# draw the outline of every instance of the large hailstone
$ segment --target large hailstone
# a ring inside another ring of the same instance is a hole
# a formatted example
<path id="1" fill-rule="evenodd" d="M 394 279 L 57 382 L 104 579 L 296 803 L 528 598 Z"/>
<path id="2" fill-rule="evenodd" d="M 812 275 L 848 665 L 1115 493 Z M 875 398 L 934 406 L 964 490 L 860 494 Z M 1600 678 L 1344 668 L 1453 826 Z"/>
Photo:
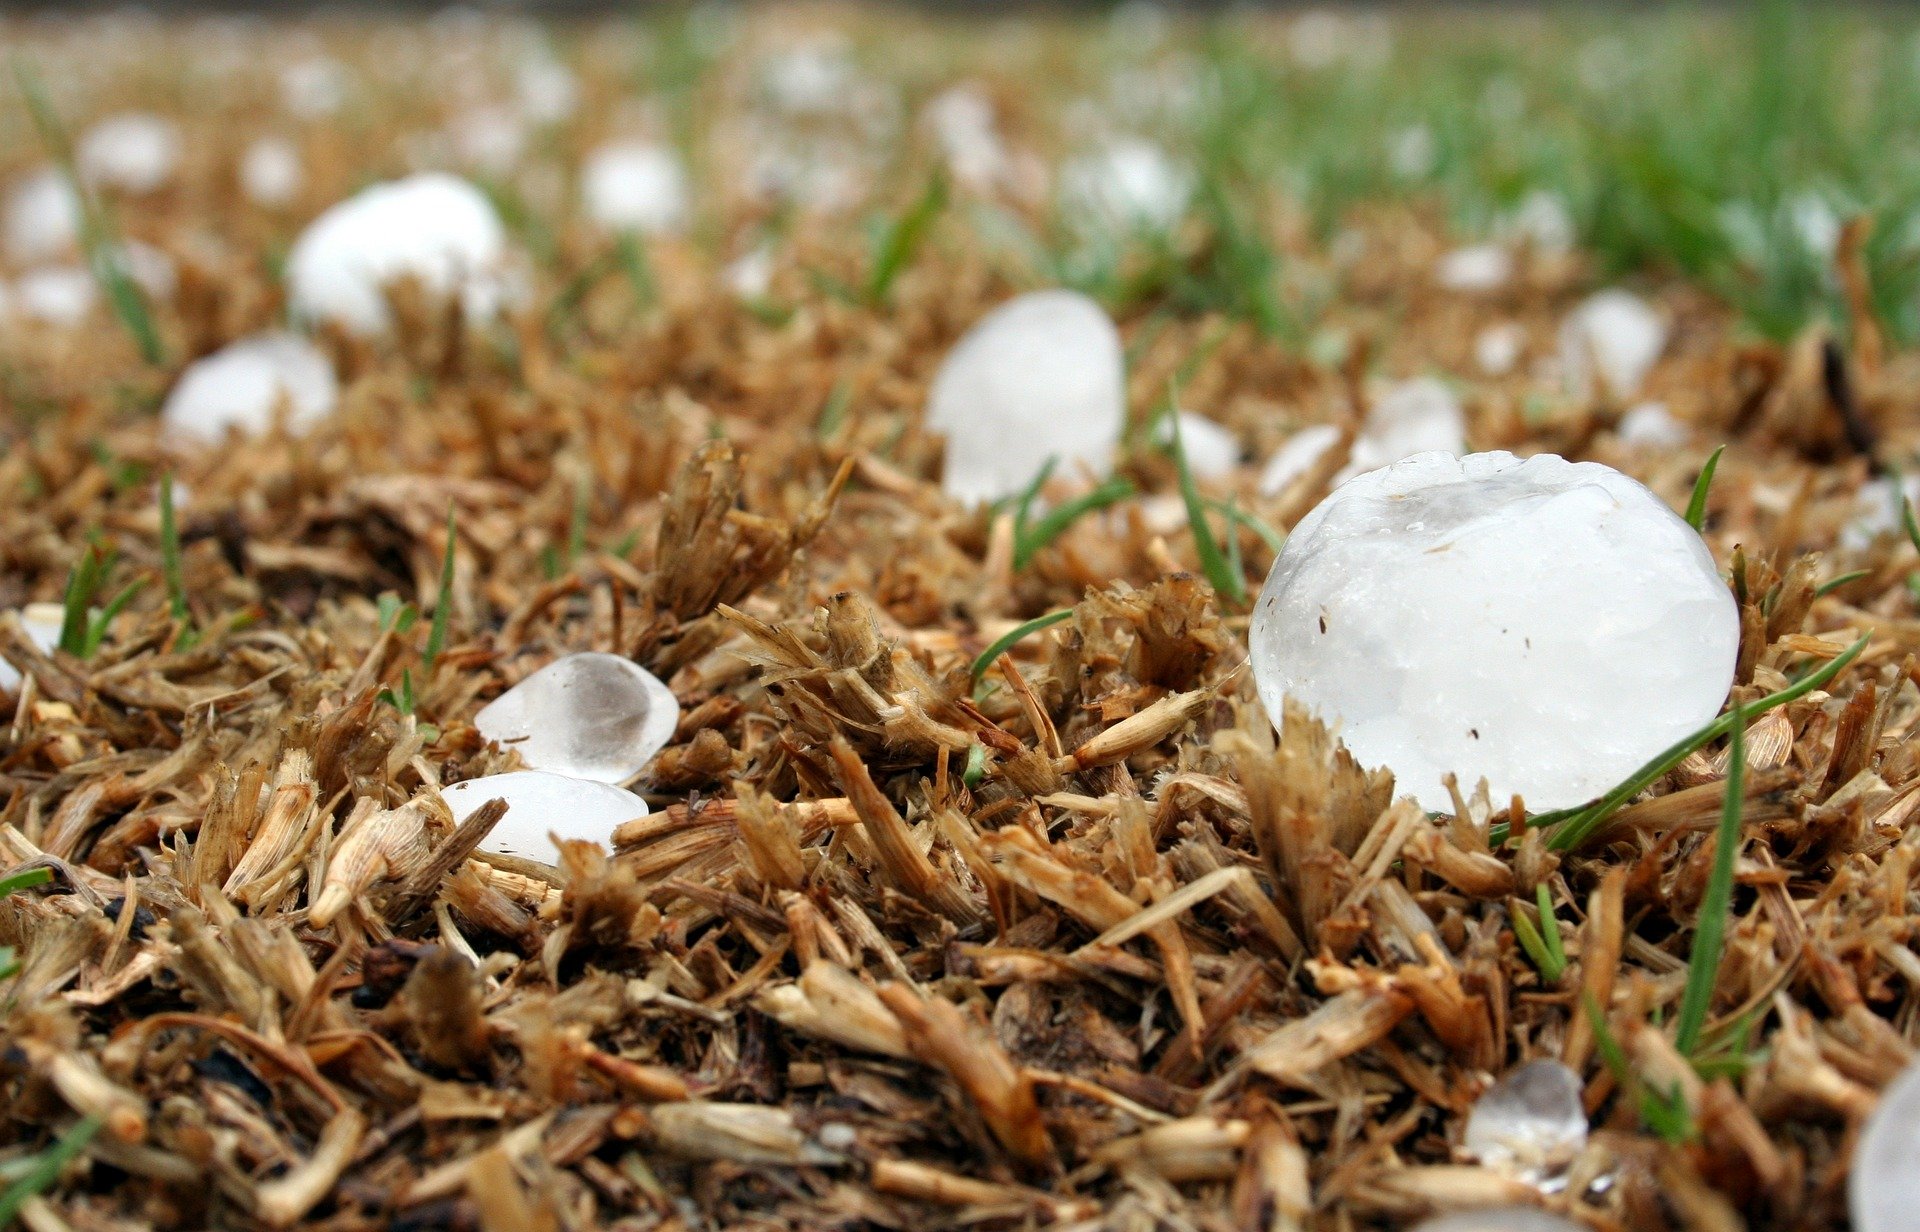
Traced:
<path id="1" fill-rule="evenodd" d="M 1119 332 L 1103 309 L 1086 296 L 1066 289 L 1025 293 L 993 310 L 966 334 L 944 360 L 932 383 L 926 423 L 947 436 L 943 489 L 964 504 L 985 503 L 1022 492 L 1052 458 L 1062 476 L 1087 471 L 1099 477 L 1109 473 L 1125 419 L 1124 357 Z"/>
<path id="2" fill-rule="evenodd" d="M 559 849 L 550 836 L 607 844 L 616 826 L 649 813 L 644 800 L 611 784 L 542 771 L 517 771 L 458 782 L 441 792 L 457 824 L 463 821 L 482 805 L 495 798 L 505 799 L 509 810 L 479 847 L 483 851 L 551 864 L 559 862 Z"/>
<path id="3" fill-rule="evenodd" d="M 284 403 L 287 428 L 296 434 L 305 431 L 332 411 L 338 399 L 338 386 L 331 362 L 320 350 L 298 336 L 282 332 L 268 332 L 241 339 L 189 365 L 167 396 L 161 411 L 162 431 L 171 438 L 215 445 L 224 440 L 230 428 L 245 434 L 262 434 L 272 426 L 275 413 Z"/>
<path id="4" fill-rule="evenodd" d="M 653 234 L 674 232 L 685 227 L 690 211 L 688 177 L 678 154 L 668 146 L 646 141 L 623 141 L 600 147 L 587 158 L 582 174 L 581 191 L 587 212 L 594 221 L 611 230 Z"/>
<path id="5" fill-rule="evenodd" d="M 1920 1229 L 1920 1206 L 1913 1198 L 1920 1190 L 1920 1065 L 1911 1065 L 1882 1092 L 1854 1150 L 1848 1185 L 1849 1212 L 1855 1232 L 1915 1232 Z"/>
<path id="6" fill-rule="evenodd" d="M 1634 397 L 1667 343 L 1667 326 L 1657 311 L 1638 296 L 1618 288 L 1599 291 L 1581 303 L 1562 324 L 1559 342 L 1561 360 L 1569 387 L 1580 397 L 1603 394 L 1620 401 Z"/>
<path id="7" fill-rule="evenodd" d="M 679 720 L 678 700 L 660 679 L 627 659 L 603 652 L 566 655 L 523 679 L 477 713 L 474 726 L 488 739 L 517 750 L 527 766 L 573 777 L 610 783 L 623 781 L 639 773 L 671 739 Z"/>
<path id="8" fill-rule="evenodd" d="M 183 145 L 181 134 L 173 122 L 151 113 L 137 112 L 118 115 L 100 121 L 82 136 L 74 152 L 78 168 L 86 182 L 138 194 L 150 193 L 166 185 L 172 179 L 180 161 Z"/>
<path id="9" fill-rule="evenodd" d="M 460 296 L 469 316 L 480 320 L 495 315 L 509 295 L 507 231 L 485 195 L 470 183 L 446 173 L 429 172 L 371 186 L 324 211 L 299 237 L 288 256 L 287 273 L 292 311 L 303 320 L 335 322 L 357 333 L 378 333 L 390 324 L 383 287 L 408 276 L 419 280 L 431 294 Z"/>
<path id="10" fill-rule="evenodd" d="M 1464 786 L 1485 776 L 1497 800 L 1519 792 L 1535 810 L 1575 806 L 1603 793 L 1662 750 L 1715 717 L 1731 685 L 1739 637 L 1737 608 L 1701 538 L 1647 488 L 1603 464 L 1494 452 L 1458 458 L 1431 452 L 1355 478 L 1338 488 L 1295 527 L 1262 590 L 1249 635 L 1257 689 L 1277 721 L 1289 697 L 1332 722 L 1361 763 L 1390 766 L 1402 788 L 1431 810 L 1451 809 L 1442 776 L 1455 772 Z"/>

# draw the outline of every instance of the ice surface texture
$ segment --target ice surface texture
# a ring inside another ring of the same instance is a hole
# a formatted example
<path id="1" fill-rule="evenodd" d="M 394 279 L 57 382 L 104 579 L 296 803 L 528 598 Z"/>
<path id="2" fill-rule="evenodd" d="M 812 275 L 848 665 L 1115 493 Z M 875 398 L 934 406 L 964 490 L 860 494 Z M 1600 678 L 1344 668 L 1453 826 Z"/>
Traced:
<path id="1" fill-rule="evenodd" d="M 517 750 L 527 766 L 587 780 L 618 783 L 637 774 L 672 737 L 679 719 L 679 704 L 669 689 L 652 673 L 617 655 L 582 652 L 562 657 L 521 681 L 479 712 L 474 724 L 484 737 Z"/>
<path id="2" fill-rule="evenodd" d="M 338 396 L 337 381 L 330 361 L 319 349 L 294 334 L 267 332 L 238 340 L 187 367 L 168 395 L 161 413 L 163 432 L 170 438 L 216 445 L 231 427 L 245 434 L 259 434 L 271 427 L 275 412 L 284 402 L 288 429 L 298 434 L 332 411 Z"/>
<path id="3" fill-rule="evenodd" d="M 943 489 L 952 497 L 971 505 L 1021 493 L 1051 457 L 1057 457 L 1060 475 L 1109 474 L 1125 415 L 1124 362 L 1120 335 L 1105 311 L 1086 296 L 1062 289 L 1023 293 L 982 318 L 950 351 L 932 382 L 926 426 L 947 436 Z"/>
<path id="4" fill-rule="evenodd" d="M 309 321 L 333 321 L 359 333 L 376 333 L 388 327 L 388 311 L 383 289 L 388 283 L 416 277 L 430 294 L 459 294 L 470 317 L 484 318 L 498 311 L 506 297 L 507 232 L 487 198 L 471 184 L 445 173 L 425 173 L 370 187 L 323 212 L 297 239 L 286 262 L 291 306 L 296 316 Z"/>
<path id="5" fill-rule="evenodd" d="M 616 826 L 649 813 L 645 802 L 631 793 L 609 784 L 541 771 L 518 771 L 455 783 L 442 792 L 456 823 L 462 822 L 483 804 L 498 797 L 507 801 L 508 811 L 479 847 L 484 851 L 555 865 L 560 854 L 550 834 L 568 840 L 586 840 L 606 845 Z"/>
<path id="6" fill-rule="evenodd" d="M 1358 477 L 1338 488 L 1295 527 L 1262 590 L 1249 634 L 1257 688 L 1272 717 L 1289 695 L 1334 723 L 1357 759 L 1394 769 L 1400 788 L 1431 809 L 1451 809 L 1442 776 L 1455 772 L 1466 789 L 1484 775 L 1497 800 L 1519 792 L 1535 810 L 1573 806 L 1601 794 L 1645 761 L 1716 715 L 1731 684 L 1739 632 L 1735 605 L 1700 537 L 1649 490 L 1609 467 L 1542 454 L 1525 461 L 1498 451 L 1459 458 L 1430 452 Z"/>
<path id="7" fill-rule="evenodd" d="M 1849 1207 L 1855 1232 L 1920 1232 L 1920 1064 L 1912 1064 L 1883 1091 L 1855 1149 L 1849 1181 Z"/>

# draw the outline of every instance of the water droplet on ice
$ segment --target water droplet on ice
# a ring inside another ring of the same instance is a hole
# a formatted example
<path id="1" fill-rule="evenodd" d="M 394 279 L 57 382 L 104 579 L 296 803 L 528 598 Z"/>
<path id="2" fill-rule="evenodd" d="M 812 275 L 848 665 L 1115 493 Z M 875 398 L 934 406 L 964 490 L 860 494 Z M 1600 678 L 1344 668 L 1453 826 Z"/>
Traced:
<path id="1" fill-rule="evenodd" d="M 1543 1058 L 1528 1062 L 1508 1073 L 1481 1095 L 1469 1115 L 1463 1139 L 1464 1149 L 1486 1165 L 1536 1182 L 1570 1163 L 1586 1142 L 1588 1127 L 1579 1077 L 1562 1062 Z"/>
<path id="2" fill-rule="evenodd" d="M 645 802 L 631 793 L 609 784 L 541 771 L 517 771 L 454 783 L 441 792 L 457 825 L 485 803 L 499 797 L 507 802 L 509 810 L 481 844 L 481 850 L 551 864 L 558 863 L 559 852 L 550 835 L 607 844 L 615 827 L 649 813 Z"/>
<path id="3" fill-rule="evenodd" d="M 1401 789 L 1434 810 L 1452 808 L 1441 778 L 1451 771 L 1466 785 L 1486 776 L 1496 799 L 1518 792 L 1535 809 L 1583 804 L 1716 715 L 1731 684 L 1739 633 L 1735 604 L 1702 540 L 1663 501 L 1631 478 L 1597 463 L 1493 453 L 1455 457 L 1431 452 L 1353 479 L 1331 494 L 1293 529 L 1262 590 L 1249 635 L 1256 682 L 1269 714 L 1277 720 L 1288 696 L 1340 726 L 1340 734 L 1360 762 L 1393 768 Z"/>
<path id="4" fill-rule="evenodd" d="M 485 738 L 517 750 L 527 766 L 577 778 L 611 783 L 623 781 L 640 772 L 672 737 L 679 719 L 679 702 L 655 675 L 619 656 L 599 652 L 567 655 L 533 673 L 478 712 L 473 723 Z"/>

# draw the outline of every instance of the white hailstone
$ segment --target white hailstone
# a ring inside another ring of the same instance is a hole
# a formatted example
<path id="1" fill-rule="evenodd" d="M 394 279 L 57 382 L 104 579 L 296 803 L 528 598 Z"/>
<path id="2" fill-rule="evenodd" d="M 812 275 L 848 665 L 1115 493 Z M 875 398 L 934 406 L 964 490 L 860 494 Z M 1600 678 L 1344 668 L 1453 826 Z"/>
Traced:
<path id="1" fill-rule="evenodd" d="M 1476 336 L 1473 345 L 1475 362 L 1483 374 L 1490 376 L 1504 376 L 1516 367 L 1525 348 L 1526 334 L 1525 328 L 1516 322 L 1499 322 L 1483 327 Z"/>
<path id="2" fill-rule="evenodd" d="M 1464 1150 L 1486 1166 L 1538 1183 L 1568 1166 L 1584 1147 L 1588 1133 L 1588 1122 L 1583 1103 L 1583 1086 L 1578 1075 L 1560 1061 L 1544 1058 L 1531 1061 L 1506 1074 L 1477 1099 L 1468 1117 L 1463 1139 Z"/>
<path id="3" fill-rule="evenodd" d="M 1256 683 L 1270 715 L 1278 720 L 1287 697 L 1335 724 L 1357 760 L 1393 769 L 1400 788 L 1430 809 L 1451 809 L 1442 776 L 1455 772 L 1464 786 L 1486 778 L 1496 800 L 1519 792 L 1535 810 L 1576 806 L 1606 791 L 1653 756 L 1715 717 L 1731 685 L 1740 632 L 1736 606 L 1700 536 L 1645 486 L 1602 464 L 1492 452 L 1459 458 L 1431 452 L 1358 477 L 1337 489 L 1295 527 L 1262 590 L 1249 635 Z"/>
<path id="4" fill-rule="evenodd" d="M 568 66 L 548 54 L 542 53 L 526 58 L 516 71 L 516 93 L 522 114 L 529 120 L 539 124 L 557 123 L 570 117 L 577 109 L 579 97 L 578 78 Z"/>
<path id="5" fill-rule="evenodd" d="M 1920 1065 L 1909 1065 L 1881 1094 L 1854 1149 L 1848 1185 L 1849 1212 L 1855 1232 L 1913 1232 L 1920 1227 L 1920 1207 L 1913 1198 L 1920 1189 Z"/>
<path id="6" fill-rule="evenodd" d="M 1142 525 L 1152 534 L 1169 535 L 1177 533 L 1189 524 L 1189 517 L 1183 495 L 1175 493 L 1161 493 L 1142 497 L 1137 504 Z M 1114 509 L 1109 524 L 1117 530 L 1125 526 L 1125 518 L 1121 509 Z"/>
<path id="7" fill-rule="evenodd" d="M 1348 464 L 1335 477 L 1335 483 L 1418 454 L 1437 451 L 1454 454 L 1465 453 L 1465 419 L 1458 399 L 1447 383 L 1430 376 L 1396 382 L 1377 395 L 1355 439 Z"/>
<path id="8" fill-rule="evenodd" d="M 457 825 L 490 800 L 505 799 L 509 810 L 480 845 L 480 850 L 554 865 L 559 862 L 559 849 L 550 836 L 608 844 L 615 827 L 648 814 L 645 800 L 611 784 L 542 771 L 517 771 L 458 782 L 441 791 Z"/>
<path id="9" fill-rule="evenodd" d="M 1664 403 L 1656 402 L 1643 402 L 1629 409 L 1622 417 L 1616 429 L 1617 438 L 1625 445 L 1650 449 L 1668 449 L 1686 444 L 1691 437 L 1687 427 L 1672 415 Z"/>
<path id="10" fill-rule="evenodd" d="M 1389 166 L 1395 175 L 1404 180 L 1421 180 L 1432 174 L 1438 159 L 1437 142 L 1431 129 L 1423 124 L 1415 124 L 1398 129 L 1389 139 L 1386 153 Z"/>
<path id="11" fill-rule="evenodd" d="M 1435 267 L 1435 282 L 1445 290 L 1466 293 L 1483 293 L 1499 290 L 1512 279 L 1514 266 L 1512 254 L 1503 246 L 1496 243 L 1483 243 L 1455 249 L 1443 255 Z"/>
<path id="12" fill-rule="evenodd" d="M 267 431 L 284 403 L 287 429 L 297 435 L 334 410 L 339 387 L 330 361 L 322 351 L 300 337 L 285 332 L 268 332 L 241 339 L 188 365 L 168 395 L 161 410 L 162 430 L 168 438 L 210 444 L 222 443 L 230 428 L 249 435 Z"/>
<path id="13" fill-rule="evenodd" d="M 335 115 L 344 104 L 350 84 L 348 70 L 341 62 L 323 54 L 304 57 L 284 67 L 277 78 L 282 107 L 297 118 L 311 120 Z"/>
<path id="14" fill-rule="evenodd" d="M 1633 398 L 1666 345 L 1667 327 L 1661 315 L 1641 298 L 1624 290 L 1612 288 L 1597 292 L 1581 303 L 1562 324 L 1559 341 L 1560 358 L 1570 389 L 1579 397 L 1590 397 L 1599 392 L 1616 399 Z"/>
<path id="15" fill-rule="evenodd" d="M 497 106 L 483 106 L 466 112 L 451 123 L 449 135 L 454 152 L 462 163 L 496 176 L 506 175 L 519 163 L 526 149 L 527 133 L 523 119 L 512 110 Z"/>
<path id="16" fill-rule="evenodd" d="M 1920 474 L 1905 476 L 1898 484 L 1890 477 L 1876 478 L 1863 485 L 1855 500 L 1855 512 L 1839 533 L 1839 545 L 1845 549 L 1857 551 L 1867 549 L 1880 535 L 1899 532 L 1903 526 L 1902 500 L 1920 505 Z"/>
<path id="17" fill-rule="evenodd" d="M 512 687 L 476 714 L 474 725 L 485 738 L 518 751 L 528 767 L 601 782 L 621 782 L 639 773 L 671 739 L 679 720 L 679 703 L 666 685 L 644 668 L 620 656 L 602 653 L 578 653 L 562 656 Z"/>
<path id="18" fill-rule="evenodd" d="M 78 169 L 87 182 L 139 194 L 150 193 L 164 186 L 176 173 L 183 147 L 182 137 L 174 122 L 150 113 L 124 113 L 98 122 L 81 137 L 75 151 Z"/>
<path id="19" fill-rule="evenodd" d="M 1198 479 L 1218 478 L 1232 473 L 1239 464 L 1241 451 L 1238 439 L 1232 432 L 1215 421 L 1192 412 L 1178 411 L 1178 420 L 1181 445 L 1191 473 Z M 1163 416 L 1156 422 L 1155 441 L 1170 448 L 1174 437 L 1172 421 Z"/>
<path id="20" fill-rule="evenodd" d="M 831 34 L 815 36 L 798 42 L 770 57 L 761 65 L 760 76 L 764 91 L 775 109 L 794 115 L 816 115 L 834 112 L 842 108 L 854 83 L 856 73 L 848 45 L 843 38 Z"/>
<path id="21" fill-rule="evenodd" d="M 1280 495 L 1302 476 L 1308 473 L 1339 440 L 1340 430 L 1332 424 L 1321 424 L 1308 427 L 1294 434 L 1275 451 L 1263 468 L 1259 482 L 1259 491 L 1263 496 L 1272 497 Z"/>
<path id="22" fill-rule="evenodd" d="M 298 151 L 291 141 L 277 137 L 262 137 L 251 142 L 244 152 L 239 171 L 240 185 L 246 196 L 256 204 L 271 207 L 287 205 L 298 195 L 304 181 L 304 170 Z"/>
<path id="23" fill-rule="evenodd" d="M 601 146 L 589 156 L 582 171 L 581 191 L 588 215 L 599 224 L 612 230 L 654 234 L 675 232 L 685 227 L 690 213 L 688 176 L 677 152 L 667 145 L 645 141 L 623 141 Z"/>
<path id="24" fill-rule="evenodd" d="M 17 278 L 13 286 L 14 311 L 19 316 L 54 326 L 69 327 L 79 324 L 87 317 L 97 298 L 97 284 L 93 274 L 81 266 L 47 266 L 31 270 Z"/>
<path id="25" fill-rule="evenodd" d="M 1548 255 L 1564 254 L 1572 248 L 1577 238 L 1576 225 L 1565 199 L 1559 193 L 1546 189 L 1536 189 L 1527 195 L 1509 217 L 1507 228 L 1510 234 L 1527 242 L 1537 252 Z"/>
<path id="26" fill-rule="evenodd" d="M 1125 418 L 1124 356 L 1120 336 L 1110 317 L 1090 298 L 1067 289 L 1025 293 L 999 306 L 974 325 L 945 358 L 931 385 L 926 424 L 947 437 L 943 488 L 952 498 L 970 505 L 1021 493 L 1052 458 L 1062 476 L 1085 472 L 1104 477 L 1109 471 Z"/>
<path id="27" fill-rule="evenodd" d="M 29 603 L 19 610 L 20 621 L 30 641 L 45 654 L 52 654 L 57 646 L 64 621 L 64 607 L 56 603 Z M 20 674 L 6 659 L 0 657 L 0 693 L 10 694 L 17 691 L 22 681 Z"/>
<path id="28" fill-rule="evenodd" d="M 722 283 L 737 297 L 748 302 L 765 299 L 771 289 L 775 268 L 774 252 L 771 246 L 763 243 L 749 250 L 732 261 L 722 271 Z"/>
<path id="29" fill-rule="evenodd" d="M 1009 174 L 1009 157 L 997 132 L 992 101 L 978 86 L 963 83 L 944 90 L 927 104 L 922 118 L 939 144 L 950 173 L 960 185 L 982 192 L 1004 179 Z"/>
<path id="30" fill-rule="evenodd" d="M 1142 138 L 1119 138 L 1107 142 L 1099 150 L 1070 159 L 1060 172 L 1061 195 L 1070 209 L 1087 212 L 1087 221 L 1113 228 L 1164 231 L 1171 229 L 1185 213 L 1194 189 L 1194 175 L 1158 145 Z"/>
<path id="31" fill-rule="evenodd" d="M 8 256 L 16 263 L 25 264 L 55 258 L 73 249 L 78 243 L 81 224 L 81 204 L 70 180 L 60 168 L 48 166 L 36 170 L 14 186 L 7 200 L 5 220 L 5 243 Z"/>
<path id="32" fill-rule="evenodd" d="M 459 294 L 471 318 L 492 317 L 503 305 L 509 294 L 507 235 L 487 196 L 468 182 L 447 174 L 430 172 L 372 186 L 322 212 L 297 239 L 286 261 L 291 310 L 308 321 L 333 321 L 359 333 L 377 333 L 389 324 L 383 286 L 406 277 L 418 279 L 431 294 Z"/>
<path id="33" fill-rule="evenodd" d="M 1585 1232 L 1583 1225 L 1539 1208 L 1518 1206 L 1477 1209 L 1433 1217 L 1414 1226 L 1411 1232 Z"/>
<path id="34" fill-rule="evenodd" d="M 1788 217 L 1795 233 L 1810 254 L 1824 261 L 1832 261 L 1837 253 L 1842 223 L 1833 206 L 1817 192 L 1807 191 L 1793 196 L 1786 204 Z"/>

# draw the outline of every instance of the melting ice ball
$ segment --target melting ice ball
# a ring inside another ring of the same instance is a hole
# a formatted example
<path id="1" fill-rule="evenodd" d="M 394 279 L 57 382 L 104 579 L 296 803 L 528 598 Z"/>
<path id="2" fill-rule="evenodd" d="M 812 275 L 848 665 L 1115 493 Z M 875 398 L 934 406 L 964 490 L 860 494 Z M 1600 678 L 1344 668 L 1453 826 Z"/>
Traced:
<path id="1" fill-rule="evenodd" d="M 1261 699 L 1276 720 L 1289 696 L 1333 722 L 1362 764 L 1390 766 L 1403 789 L 1431 810 L 1452 808 L 1441 779 L 1451 771 L 1468 787 L 1484 775 L 1498 800 L 1517 792 L 1536 810 L 1574 806 L 1601 794 L 1650 758 L 1717 715 L 1731 685 L 1739 636 L 1737 608 L 1700 536 L 1645 486 L 1602 464 L 1496 452 L 1456 457 L 1430 452 L 1355 478 L 1337 489 L 1294 528 L 1262 589 L 1250 631 L 1252 659 Z"/>
<path id="2" fill-rule="evenodd" d="M 1504 246 L 1494 243 L 1485 243 L 1455 249 L 1443 255 L 1436 264 L 1434 274 L 1437 285 L 1446 290 L 1464 293 L 1483 293 L 1499 290 L 1511 280 L 1513 273 L 1513 257 Z"/>
<path id="3" fill-rule="evenodd" d="M 1641 298 L 1622 289 L 1609 289 L 1598 292 L 1581 303 L 1563 323 L 1559 341 L 1561 360 L 1569 386 L 1580 397 L 1601 393 L 1622 400 L 1633 397 L 1666 346 L 1667 328 L 1661 316 Z"/>
<path id="4" fill-rule="evenodd" d="M 507 801 L 508 811 L 480 846 L 484 851 L 557 865 L 560 854 L 550 835 L 607 844 L 615 827 L 649 813 L 644 800 L 610 784 L 543 771 L 517 771 L 456 783 L 441 792 L 458 824 L 487 802 L 498 797 Z"/>
<path id="5" fill-rule="evenodd" d="M 1504 1076 L 1479 1097 L 1469 1115 L 1463 1139 L 1464 1148 L 1484 1165 L 1537 1181 L 1568 1165 L 1584 1146 L 1589 1131 L 1582 1099 L 1583 1088 L 1578 1075 L 1560 1061 L 1545 1058 L 1527 1062 Z"/>
<path id="6" fill-rule="evenodd" d="M 23 628 L 29 638 L 43 653 L 52 654 L 58 644 L 64 617 L 63 605 L 55 603 L 31 603 L 24 606 L 19 613 Z M 11 694 L 18 690 L 23 680 L 19 673 L 6 659 L 0 658 L 0 693 Z"/>
<path id="7" fill-rule="evenodd" d="M 299 237 L 288 256 L 287 271 L 292 312 L 305 320 L 336 322 L 358 333 L 377 333 L 389 325 L 383 286 L 406 277 L 417 278 L 431 294 L 460 294 L 470 317 L 493 316 L 506 298 L 507 239 L 505 229 L 489 201 L 478 188 L 450 174 L 428 172 L 372 186 L 322 212 Z"/>
<path id="8" fill-rule="evenodd" d="M 1855 1148 L 1848 1186 L 1849 1209 L 1856 1232 L 1913 1232 L 1920 1227 L 1920 1205 L 1914 1198 L 1920 1191 L 1920 1064 L 1911 1065 L 1884 1090 Z"/>
<path id="9" fill-rule="evenodd" d="M 272 426 L 274 413 L 285 402 L 288 429 L 299 434 L 332 411 L 337 401 L 338 385 L 331 363 L 322 351 L 298 336 L 282 332 L 268 332 L 241 339 L 189 365 L 166 398 L 161 415 L 163 433 L 172 438 L 217 445 L 231 428 L 250 435 L 264 432 Z"/>
<path id="10" fill-rule="evenodd" d="M 952 497 L 971 505 L 1021 493 L 1052 457 L 1063 476 L 1085 470 L 1100 476 L 1109 474 L 1125 416 L 1124 358 L 1120 336 L 1110 317 L 1092 299 L 1071 290 L 1046 290 L 1021 295 L 990 312 L 965 335 L 944 360 L 931 387 L 926 426 L 947 436 L 943 489 Z"/>
<path id="11" fill-rule="evenodd" d="M 589 216 L 598 224 L 613 230 L 654 234 L 680 230 L 686 223 L 689 212 L 689 182 L 679 156 L 670 148 L 656 143 L 635 141 L 604 145 L 589 156 L 582 173 L 582 193 Z"/>
<path id="12" fill-rule="evenodd" d="M 578 778 L 613 783 L 636 775 L 672 737 L 679 720 L 679 704 L 670 690 L 654 675 L 627 659 L 603 652 L 566 655 L 525 678 L 479 712 L 474 725 L 488 739 L 518 750 L 527 766 Z"/>

